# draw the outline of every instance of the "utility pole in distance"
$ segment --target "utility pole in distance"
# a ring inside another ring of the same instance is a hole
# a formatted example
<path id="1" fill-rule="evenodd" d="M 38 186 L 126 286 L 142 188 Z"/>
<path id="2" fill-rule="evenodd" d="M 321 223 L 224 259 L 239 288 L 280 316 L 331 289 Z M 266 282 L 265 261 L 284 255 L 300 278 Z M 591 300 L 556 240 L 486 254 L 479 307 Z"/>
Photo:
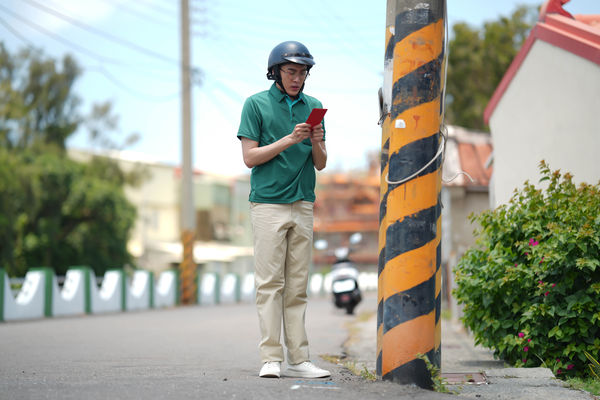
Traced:
<path id="1" fill-rule="evenodd" d="M 441 367 L 441 326 L 440 322 L 441 300 L 441 175 L 443 140 L 442 131 L 446 58 L 446 0 L 387 0 L 385 71 L 384 86 L 381 93 L 382 121 L 382 162 L 379 249 L 377 375 L 383 379 L 405 384 L 416 384 L 421 387 L 432 388 L 433 382 L 425 362 L 418 355 L 425 355 L 434 366 Z"/>
<path id="2" fill-rule="evenodd" d="M 181 94 L 182 158 L 181 191 L 181 235 L 183 255 L 179 270 L 180 282 L 180 303 L 185 304 L 191 304 L 196 302 L 196 266 L 194 261 L 193 252 L 195 233 L 195 219 L 193 189 L 192 155 L 193 151 L 191 128 L 191 78 L 189 22 L 189 7 L 188 0 L 181 0 L 181 13 L 180 17 L 181 33 Z"/>

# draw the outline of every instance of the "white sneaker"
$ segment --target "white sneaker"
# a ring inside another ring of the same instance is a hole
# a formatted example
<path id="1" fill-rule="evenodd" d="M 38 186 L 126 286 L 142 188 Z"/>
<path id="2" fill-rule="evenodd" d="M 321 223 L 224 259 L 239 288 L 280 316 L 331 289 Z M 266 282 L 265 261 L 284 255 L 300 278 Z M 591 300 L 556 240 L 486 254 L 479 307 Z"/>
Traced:
<path id="1" fill-rule="evenodd" d="M 291 377 L 314 378 L 321 378 L 328 377 L 331 375 L 329 371 L 319 368 L 310 362 L 306 361 L 299 364 L 293 365 L 289 365 L 286 371 L 285 375 Z"/>
<path id="2" fill-rule="evenodd" d="M 270 378 L 279 378 L 280 376 L 280 362 L 274 362 L 265 362 L 261 369 L 259 373 L 259 377 Z"/>

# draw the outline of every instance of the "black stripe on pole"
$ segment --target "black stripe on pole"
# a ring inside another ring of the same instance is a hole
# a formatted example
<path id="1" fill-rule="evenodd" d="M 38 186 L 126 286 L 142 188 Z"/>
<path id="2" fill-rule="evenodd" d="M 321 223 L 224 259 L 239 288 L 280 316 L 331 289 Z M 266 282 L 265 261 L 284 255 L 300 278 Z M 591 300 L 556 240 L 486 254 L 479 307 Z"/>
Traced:
<path id="1" fill-rule="evenodd" d="M 380 252 L 378 258 L 378 277 L 384 269 L 385 267 L 385 256 L 386 252 L 385 251 L 385 247 L 383 247 Z"/>
<path id="2" fill-rule="evenodd" d="M 440 293 L 436 298 L 435 301 L 435 320 L 436 326 L 439 321 L 441 314 L 441 290 Z"/>
<path id="3" fill-rule="evenodd" d="M 439 149 L 439 144 L 440 138 L 437 132 L 434 135 L 418 140 L 411 142 L 399 149 L 398 152 L 391 154 L 389 164 L 389 173 L 388 178 L 391 182 L 403 180 L 417 172 L 433 159 L 436 155 Z M 441 157 L 438 158 L 412 179 L 434 172 L 438 169 L 441 163 Z M 398 185 L 390 184 L 395 187 L 389 189 L 388 193 L 392 191 Z"/>
<path id="4" fill-rule="evenodd" d="M 385 256 L 386 262 L 404 253 L 421 247 L 435 239 L 437 231 L 437 220 L 442 212 L 439 201 L 436 205 L 412 215 L 390 225 L 387 230 L 386 251 Z"/>
<path id="5" fill-rule="evenodd" d="M 435 308 L 435 292 L 436 278 L 434 274 L 430 279 L 405 291 L 396 293 L 384 300 L 383 311 L 383 332 L 384 334 L 395 327 L 403 323 L 414 319 L 418 317 L 430 314 Z"/>
<path id="6" fill-rule="evenodd" d="M 421 387 L 425 388 L 429 387 L 433 387 L 433 383 L 425 361 L 419 358 L 415 358 L 415 359 L 392 370 L 385 375 L 391 377 L 391 381 L 402 384 L 416 384 Z M 436 352 L 434 348 L 424 355 L 431 361 L 436 359 Z M 433 365 L 439 365 L 438 363 Z"/>
<path id="7" fill-rule="evenodd" d="M 389 137 L 383 145 L 382 148 L 381 164 L 380 165 L 381 171 L 384 171 L 386 166 L 387 166 L 389 158 L 389 150 L 390 140 Z"/>
<path id="8" fill-rule="evenodd" d="M 392 59 L 394 53 L 395 45 L 411 34 L 443 18 L 443 14 L 439 11 L 440 7 L 435 7 L 434 10 L 427 8 L 413 9 L 400 13 L 396 17 L 394 28 L 395 32 L 393 36 L 389 41 L 386 47 L 385 54 L 385 59 Z"/>
<path id="9" fill-rule="evenodd" d="M 431 8 L 416 8 L 397 14 L 395 22 L 395 30 L 394 39 L 396 43 L 401 41 L 411 34 L 443 18 L 442 7 L 433 7 L 433 11 Z"/>
<path id="10" fill-rule="evenodd" d="M 443 66 L 444 54 L 442 53 L 435 59 L 423 65 L 400 78 L 394 83 L 392 93 L 393 100 L 391 110 L 391 119 L 394 120 L 403 112 L 418 105 L 430 102 L 439 97 L 441 83 L 439 77 Z"/>
<path id="11" fill-rule="evenodd" d="M 416 172 L 430 161 L 436 155 L 439 148 L 439 133 L 430 137 L 412 142 L 401 148 L 398 152 L 393 154 L 389 157 L 390 161 L 390 172 L 394 172 L 394 176 L 388 176 L 389 181 L 402 180 Z M 383 196 L 380 203 L 379 212 L 379 222 L 383 221 L 387 213 L 387 202 L 390 191 L 391 192 L 401 184 L 388 183 L 388 190 Z M 428 174 L 437 171 L 441 164 L 441 157 L 438 157 L 435 161 L 413 178 L 417 178 Z"/>

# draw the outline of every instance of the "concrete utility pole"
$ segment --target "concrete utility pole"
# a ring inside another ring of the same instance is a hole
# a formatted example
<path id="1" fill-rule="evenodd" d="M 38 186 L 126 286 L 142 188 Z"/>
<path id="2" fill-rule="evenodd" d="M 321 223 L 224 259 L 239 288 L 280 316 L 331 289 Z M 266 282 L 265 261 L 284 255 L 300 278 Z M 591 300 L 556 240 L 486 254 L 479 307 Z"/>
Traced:
<path id="1" fill-rule="evenodd" d="M 181 0 L 181 73 L 182 105 L 181 112 L 182 134 L 182 168 L 181 191 L 181 237 L 183 249 L 183 258 L 179 268 L 180 274 L 180 301 L 184 304 L 196 303 L 196 266 L 194 261 L 193 252 L 195 233 L 195 219 L 193 190 L 192 157 L 193 150 L 191 130 L 191 84 L 189 18 L 189 7 L 188 0 Z"/>
<path id="2" fill-rule="evenodd" d="M 383 379 L 405 384 L 415 384 L 430 389 L 433 383 L 424 360 L 419 358 L 419 354 L 426 356 L 433 365 L 439 368 L 441 364 L 441 326 L 440 322 L 441 296 L 441 161 L 445 70 L 446 0 L 387 0 L 385 74 L 382 95 L 382 171 L 381 183 L 378 310 L 377 375 Z"/>

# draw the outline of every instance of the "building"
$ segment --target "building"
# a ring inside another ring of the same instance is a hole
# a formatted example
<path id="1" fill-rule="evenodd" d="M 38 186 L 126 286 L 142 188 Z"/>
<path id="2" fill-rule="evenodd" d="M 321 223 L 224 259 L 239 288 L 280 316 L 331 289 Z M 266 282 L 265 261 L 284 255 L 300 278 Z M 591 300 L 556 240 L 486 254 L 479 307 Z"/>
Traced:
<path id="1" fill-rule="evenodd" d="M 341 247 L 349 247 L 349 237 L 354 233 L 361 233 L 362 239 L 360 243 L 353 247 L 352 258 L 361 269 L 377 269 L 378 258 L 380 179 L 378 153 L 370 156 L 370 168 L 366 171 L 355 171 L 351 173 L 333 172 L 318 173 L 317 177 L 316 198 L 314 206 L 314 240 L 326 240 L 328 247 L 324 250 L 314 250 L 313 262 L 317 268 L 326 268 L 335 262 L 334 249 Z"/>
<path id="2" fill-rule="evenodd" d="M 600 178 L 600 164 L 596 161 L 597 151 L 600 147 L 600 125 L 598 117 L 600 106 L 600 15 L 571 15 L 563 10 L 560 0 L 548 0 L 544 5 L 538 21 L 504 76 L 485 110 L 484 117 L 491 129 L 494 151 L 494 173 L 491 192 L 493 206 L 509 202 L 515 188 L 522 187 L 526 180 L 537 185 L 540 176 L 538 165 L 544 159 L 553 171 L 558 169 L 572 174 L 575 182 L 597 183 Z"/>
<path id="3" fill-rule="evenodd" d="M 146 177 L 138 187 L 125 186 L 126 197 L 136 208 L 139 213 L 127 247 L 136 260 L 137 267 L 157 272 L 178 266 L 182 258 L 180 202 L 181 186 L 181 169 L 168 164 L 145 160 L 139 155 L 126 152 L 106 152 L 99 155 L 84 151 L 69 149 L 69 157 L 84 162 L 95 156 L 113 158 L 124 171 L 142 170 Z M 196 232 L 194 250 L 194 259 L 202 272 L 234 272 L 242 274 L 253 270 L 251 227 L 248 214 L 249 176 L 230 177 L 194 171 L 193 177 L 196 218 Z"/>

